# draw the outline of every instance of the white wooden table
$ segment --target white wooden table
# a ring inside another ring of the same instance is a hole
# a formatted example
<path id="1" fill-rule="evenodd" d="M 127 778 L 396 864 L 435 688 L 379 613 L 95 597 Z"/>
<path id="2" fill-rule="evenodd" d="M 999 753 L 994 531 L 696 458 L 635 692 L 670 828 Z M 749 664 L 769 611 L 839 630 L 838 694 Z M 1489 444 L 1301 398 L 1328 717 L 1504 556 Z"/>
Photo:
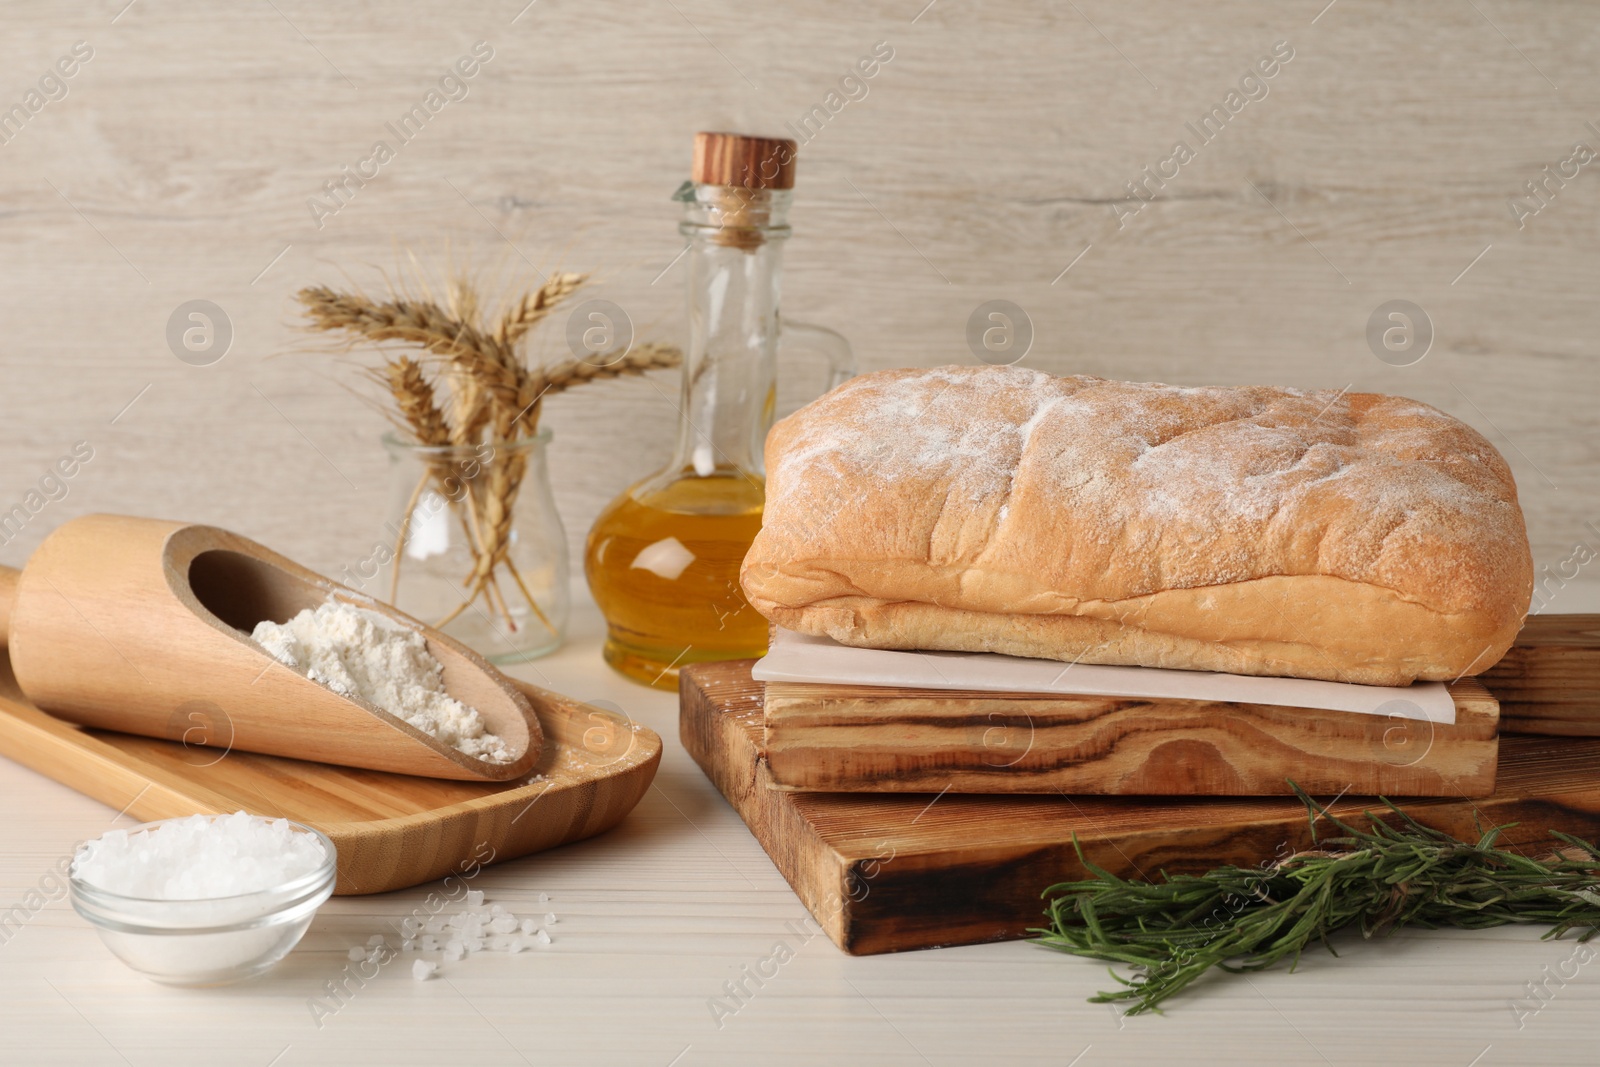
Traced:
<path id="1" fill-rule="evenodd" d="M 516 673 L 579 697 L 613 701 L 662 735 L 667 747 L 655 787 L 622 826 L 601 838 L 487 869 L 475 883 L 517 914 L 557 913 L 553 944 L 536 953 L 472 955 L 426 983 L 413 980 L 405 955 L 319 1020 L 311 1004 L 345 973 L 346 952 L 419 904 L 429 887 L 376 897 L 335 898 L 322 909 L 300 947 L 275 970 L 251 983 L 214 990 L 174 990 L 143 980 L 112 957 L 64 899 L 52 901 L 0 947 L 0 1064 L 294 1065 L 320 1063 L 621 1064 L 687 1067 L 713 1063 L 1056 1064 L 1290 1063 L 1478 1065 L 1595 1063 L 1600 964 L 1577 965 L 1572 942 L 1541 943 L 1536 930 L 1402 933 L 1381 943 L 1347 943 L 1341 959 L 1311 953 L 1298 970 L 1216 980 L 1171 1004 L 1167 1016 L 1122 1018 L 1084 998 L 1111 983 L 1103 968 L 1022 942 L 851 959 L 820 935 L 808 941 L 793 932 L 806 912 L 758 845 L 678 744 L 675 698 L 630 683 L 601 665 L 598 614 L 583 602 L 569 647 Z M 20 900 L 76 842 L 132 820 L 7 760 L 0 762 L 0 908 Z M 782 940 L 795 955 L 734 1013 L 717 1020 L 710 1002 Z M 1527 983 L 1546 981 L 1545 1001 L 1529 1000 Z"/>

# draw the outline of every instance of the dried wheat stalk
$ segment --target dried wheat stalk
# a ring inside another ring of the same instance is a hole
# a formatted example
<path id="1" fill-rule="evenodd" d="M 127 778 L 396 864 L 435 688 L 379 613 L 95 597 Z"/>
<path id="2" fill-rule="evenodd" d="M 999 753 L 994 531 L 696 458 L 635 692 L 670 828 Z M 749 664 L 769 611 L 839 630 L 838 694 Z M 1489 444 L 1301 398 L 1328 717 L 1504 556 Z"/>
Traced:
<path id="1" fill-rule="evenodd" d="M 444 446 L 450 444 L 450 431 L 443 413 L 438 406 L 433 385 L 426 379 L 419 364 L 405 355 L 387 361 L 382 372 L 374 372 L 372 376 L 386 385 L 394 399 L 399 416 L 399 423 L 418 444 L 428 446 Z"/>
<path id="2" fill-rule="evenodd" d="M 423 374 L 421 366 L 406 355 L 386 361 L 383 371 L 371 371 L 369 375 L 386 386 L 394 400 L 399 415 L 392 420 L 420 445 L 438 447 L 451 444 L 450 429 L 436 399 L 434 387 Z M 410 530 L 411 518 L 429 482 L 447 477 L 449 472 L 439 469 L 444 465 L 430 462 L 424 465 L 424 470 L 410 493 L 393 549 L 395 565 L 391 580 L 390 601 L 398 599 L 399 561 Z"/>
<path id="3" fill-rule="evenodd" d="M 297 294 L 313 329 L 324 331 L 343 331 L 356 338 L 373 342 L 400 341 L 417 345 L 436 355 L 448 356 L 454 353 L 481 347 L 486 342 L 472 323 L 455 317 L 433 302 L 402 299 L 375 301 L 361 294 L 340 293 L 325 287 L 308 287 Z"/>
<path id="4" fill-rule="evenodd" d="M 433 300 L 397 296 L 383 301 L 319 286 L 302 289 L 297 296 L 313 330 L 342 333 L 349 344 L 399 342 L 419 347 L 432 357 L 434 376 L 430 379 L 422 363 L 405 355 L 390 358 L 370 375 L 387 389 L 394 401 L 393 422 L 418 444 L 467 446 L 486 443 L 495 449 L 495 459 L 482 465 L 476 478 L 460 478 L 466 489 L 459 513 L 475 558 L 463 602 L 434 625 L 445 626 L 480 598 L 515 631 L 507 599 L 495 575 L 503 569 L 546 627 L 551 625 L 528 590 L 509 555 L 513 509 L 526 469 L 526 455 L 507 446 L 536 434 L 544 397 L 585 383 L 679 366 L 682 354 L 672 346 L 648 342 L 629 351 L 531 368 L 516 354 L 519 343 L 589 279 L 583 274 L 561 271 L 508 307 L 490 326 L 483 326 L 482 302 L 474 285 L 464 277 L 451 280 L 443 307 Z M 398 587 L 399 567 L 410 514 L 430 480 L 441 483 L 453 473 L 445 463 L 429 465 L 414 491 L 397 543 L 391 601 Z"/>
<path id="5" fill-rule="evenodd" d="M 588 275 L 573 273 L 558 273 L 553 275 L 538 289 L 524 296 L 501 317 L 496 329 L 496 339 L 508 346 L 512 346 L 552 311 L 555 305 L 574 292 L 588 280 Z"/>

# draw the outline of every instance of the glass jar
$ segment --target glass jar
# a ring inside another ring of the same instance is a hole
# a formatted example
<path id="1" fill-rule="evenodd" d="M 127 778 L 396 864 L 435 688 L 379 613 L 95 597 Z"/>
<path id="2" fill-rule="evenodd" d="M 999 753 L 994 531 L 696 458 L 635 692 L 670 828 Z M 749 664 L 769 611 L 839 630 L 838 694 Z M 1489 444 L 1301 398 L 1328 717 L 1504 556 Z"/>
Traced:
<path id="1" fill-rule="evenodd" d="M 463 642 L 496 664 L 510 664 L 542 656 L 558 648 L 565 637 L 570 605 L 568 546 L 551 490 L 546 460 L 550 431 L 520 441 L 458 446 L 420 446 L 387 433 L 382 441 L 390 456 L 392 492 L 389 516 L 371 559 L 337 577 Z"/>

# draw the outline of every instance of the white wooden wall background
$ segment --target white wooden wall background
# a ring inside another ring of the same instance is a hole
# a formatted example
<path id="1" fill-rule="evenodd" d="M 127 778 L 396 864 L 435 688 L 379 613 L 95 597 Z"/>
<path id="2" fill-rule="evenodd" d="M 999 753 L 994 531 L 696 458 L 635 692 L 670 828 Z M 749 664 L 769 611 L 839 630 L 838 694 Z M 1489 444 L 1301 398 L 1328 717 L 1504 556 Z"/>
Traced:
<path id="1" fill-rule="evenodd" d="M 303 350 L 291 295 L 298 286 L 394 266 L 395 244 L 531 277 L 528 264 L 596 269 L 644 333 L 677 338 L 683 326 L 674 187 L 685 175 L 694 130 L 730 126 L 782 133 L 881 40 L 895 57 L 802 151 L 785 294 L 787 314 L 844 330 L 867 368 L 972 360 L 962 337 L 969 312 L 987 298 L 1012 299 L 1032 316 L 1034 367 L 1187 383 L 1265 382 L 1408 393 L 1460 416 L 1496 442 L 1517 473 L 1539 563 L 1555 564 L 1581 539 L 1600 545 L 1600 372 L 1593 333 L 1600 197 L 1587 167 L 1520 229 L 1506 201 L 1581 141 L 1600 148 L 1600 32 L 1590 3 L 1481 0 L 1136 3 L 813 2 L 781 7 L 691 0 L 317 3 L 112 0 L 86 4 L 6 3 L 0 11 L 0 105 L 15 103 L 80 39 L 94 56 L 0 151 L 0 511 L 11 507 L 75 441 L 90 441 L 95 457 L 0 555 L 16 565 L 57 522 L 91 509 L 157 514 L 223 523 L 329 572 L 368 554 L 388 497 L 380 418 L 351 398 L 352 368 Z M 557 496 L 575 546 L 604 501 L 661 460 L 673 422 L 671 379 L 585 389 L 550 404 Z M 306 204 L 480 39 L 495 58 L 353 201 L 318 228 Z M 1295 57 L 1154 202 L 1119 230 L 1111 204 L 1280 40 Z M 1369 314 L 1391 298 L 1421 304 L 1437 330 L 1430 354 L 1409 368 L 1381 363 L 1363 339 Z M 180 363 L 164 341 L 172 309 L 197 297 L 220 304 L 236 332 L 229 355 L 208 368 Z"/>

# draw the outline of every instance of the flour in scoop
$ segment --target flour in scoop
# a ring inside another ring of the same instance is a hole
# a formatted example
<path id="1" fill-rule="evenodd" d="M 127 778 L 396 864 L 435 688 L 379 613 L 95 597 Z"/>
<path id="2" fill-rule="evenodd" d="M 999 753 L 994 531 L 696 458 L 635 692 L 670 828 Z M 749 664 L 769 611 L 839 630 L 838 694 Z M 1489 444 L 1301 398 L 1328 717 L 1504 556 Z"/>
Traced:
<path id="1" fill-rule="evenodd" d="M 278 660 L 339 694 L 368 702 L 467 755 L 491 762 L 511 762 L 512 755 L 502 738 L 488 732 L 479 712 L 447 694 L 442 681 L 442 665 L 432 656 L 422 635 L 377 613 L 331 599 L 314 609 L 305 609 L 284 623 L 258 622 L 251 637 Z"/>

